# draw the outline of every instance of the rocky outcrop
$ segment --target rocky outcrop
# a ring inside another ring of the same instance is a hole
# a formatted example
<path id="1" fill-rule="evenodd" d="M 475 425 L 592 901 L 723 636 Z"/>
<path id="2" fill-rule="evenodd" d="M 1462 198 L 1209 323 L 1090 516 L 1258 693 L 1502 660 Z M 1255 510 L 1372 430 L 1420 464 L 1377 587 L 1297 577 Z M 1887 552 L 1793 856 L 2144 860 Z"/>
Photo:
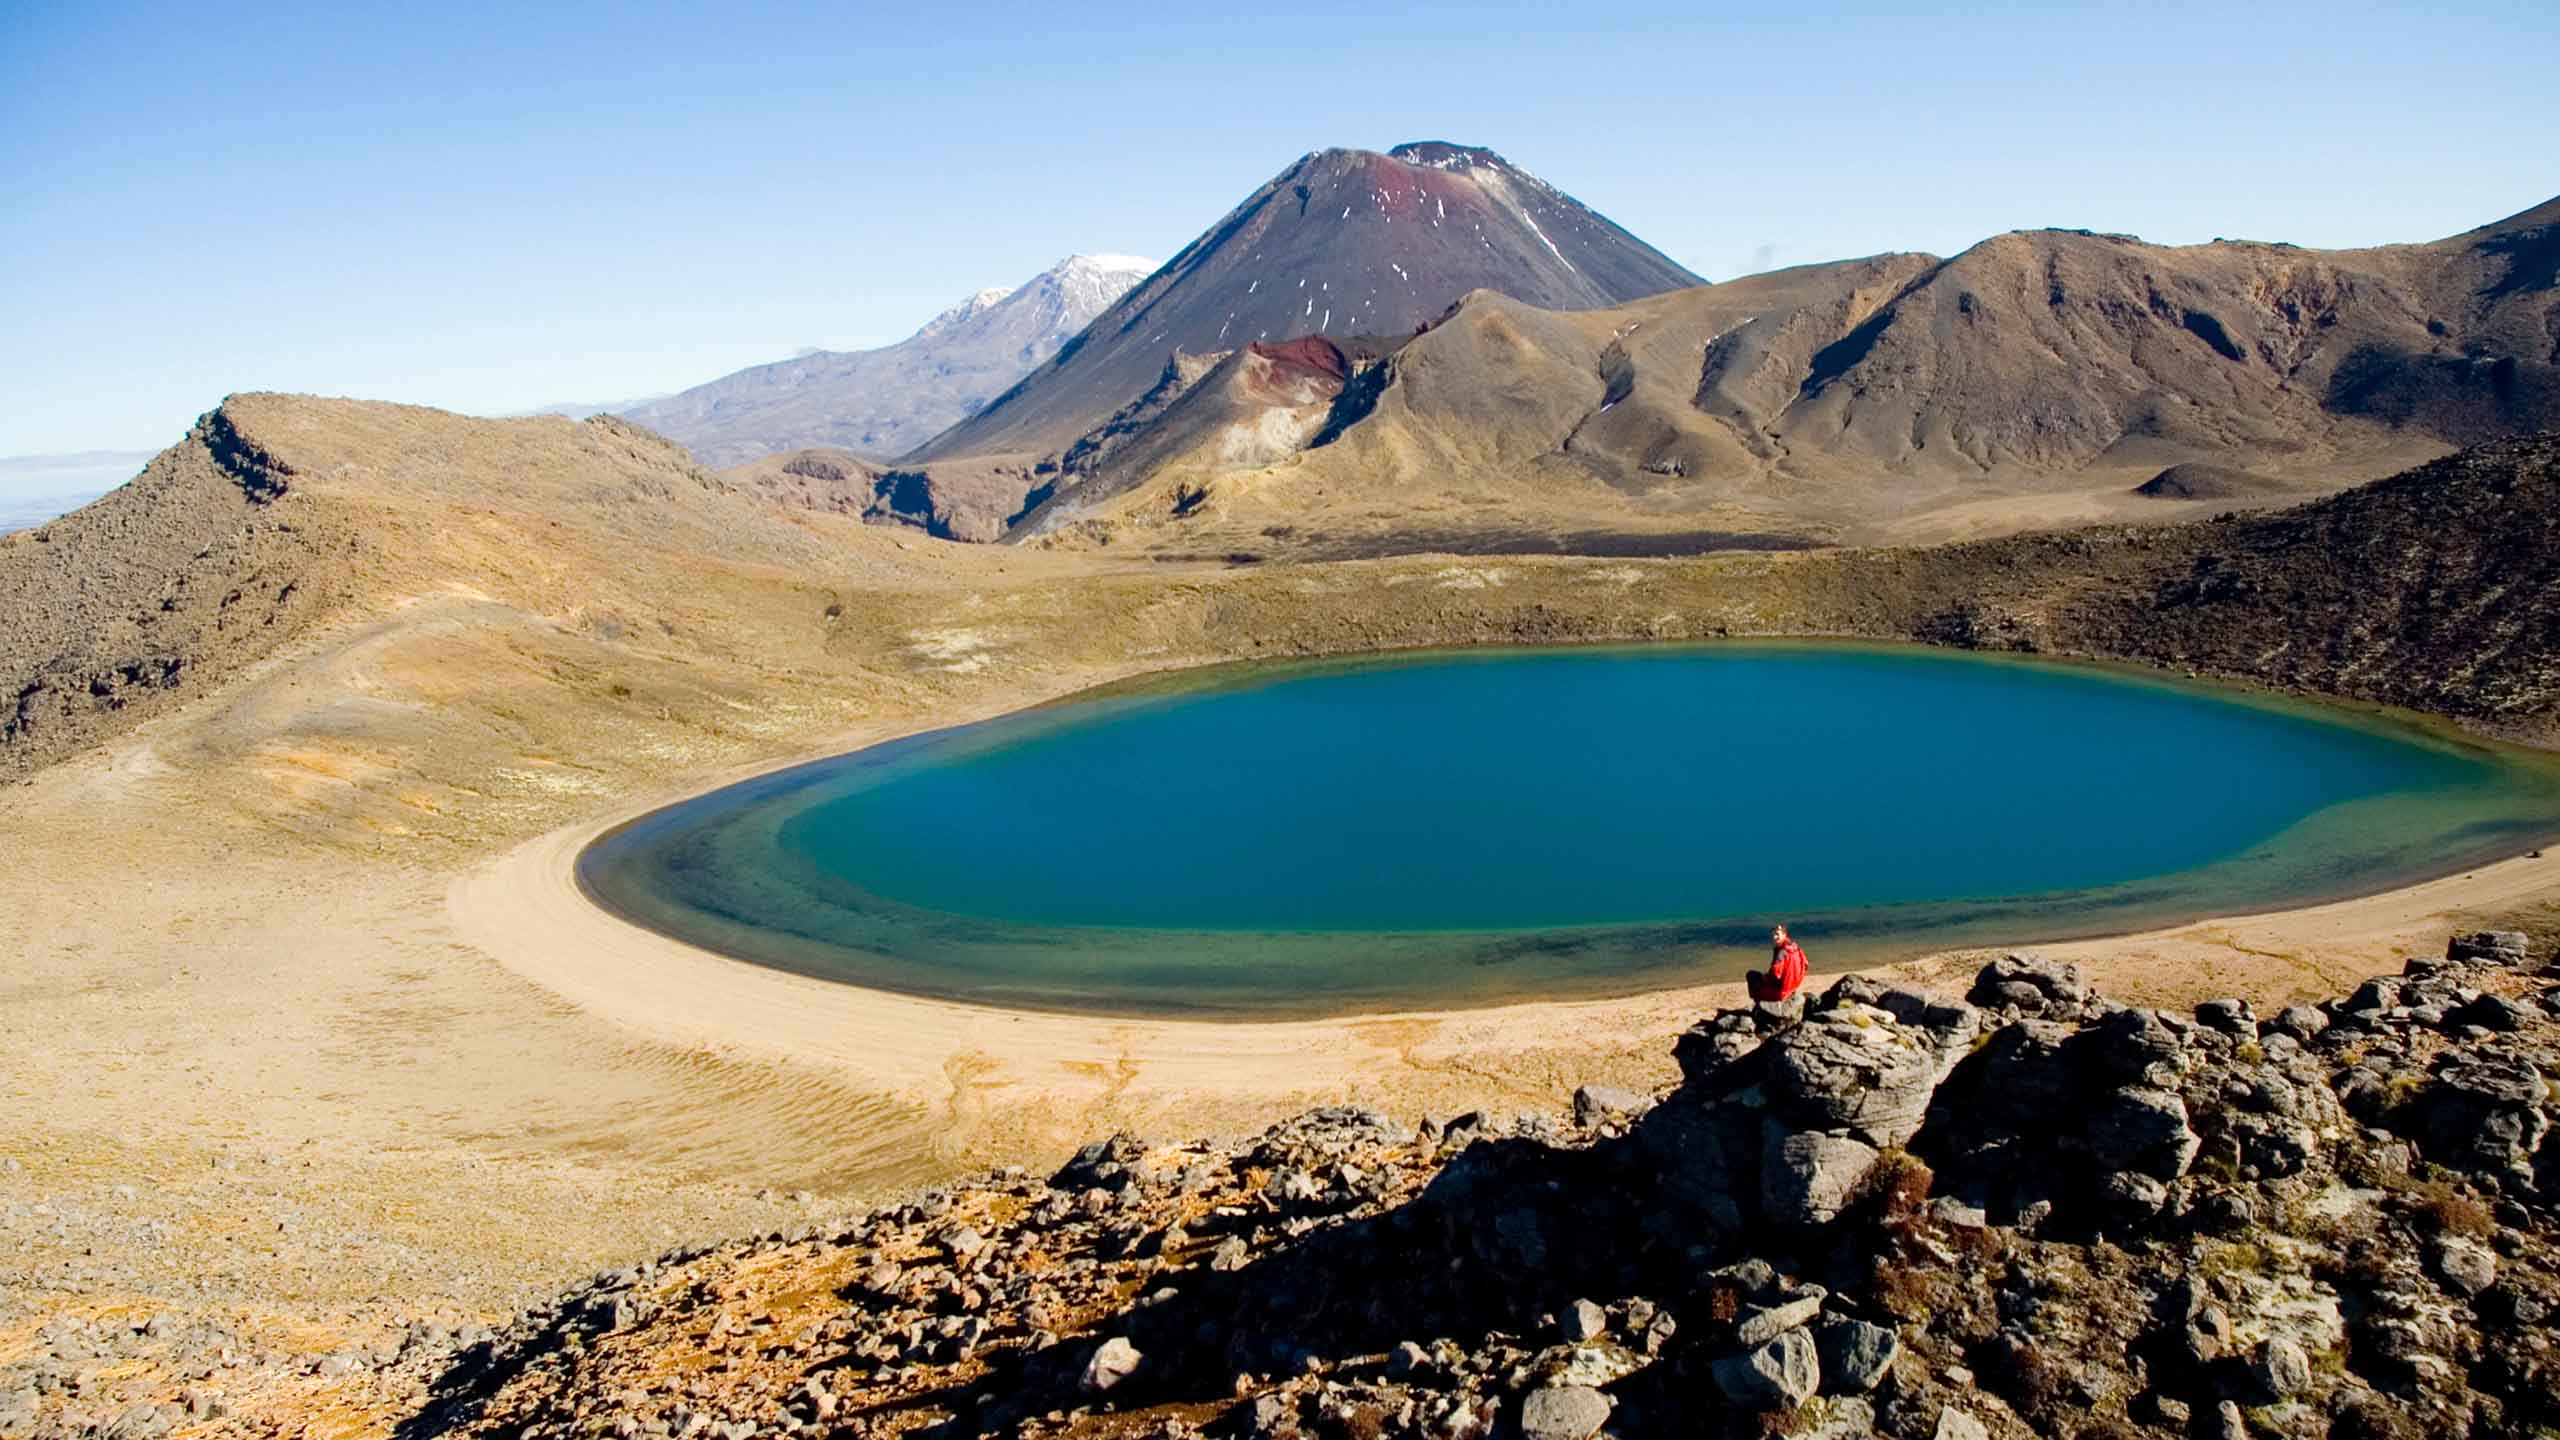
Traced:
<path id="1" fill-rule="evenodd" d="M 0 538 L 0 780 L 13 779 L 217 693 L 304 643 L 367 618 L 410 613 L 421 596 L 522 602 L 546 615 L 631 613 L 638 598 L 662 587 L 692 594 L 709 568 L 740 562 L 766 574 L 836 574 L 853 550 L 800 515 L 709 476 L 673 444 L 614 418 L 482 421 L 415 407 L 287 395 L 231 395 L 126 484 L 76 511 Z M 327 721 L 300 705 L 260 708 L 242 733 L 213 740 L 214 749 L 350 744 L 343 710 Z M 228 727 L 202 708 L 163 742 L 180 752 Z M 283 713 L 310 719 L 315 728 L 289 739 Z M 820 492 L 834 483 L 793 475 L 801 492 Z"/>
<path id="2" fill-rule="evenodd" d="M 1363 1111 L 1315 1111 L 1242 1143 L 1159 1145 L 1120 1136 L 1087 1146 L 1045 1181 L 1014 1170 L 820 1230 L 671 1255 L 581 1288 L 458 1356 L 407 1433 L 660 1436 L 957 1434 L 1356 1437 L 2267 1435 L 2533 1434 L 2560 1422 L 2560 1254 L 2550 1121 L 2560 1060 L 2560 1003 L 2529 942 L 2467 937 L 2345 997 L 2259 1021 L 2236 1001 L 2175 1013 L 2115 1004 L 2070 968 L 2012 955 L 1984 968 L 1964 1001 L 1850 976 L 1810 1000 L 1709 1015 L 1679 1040 L 1682 1080 L 1656 1102 L 1584 1091 L 1569 1118 L 1400 1123 Z"/>
<path id="3" fill-rule="evenodd" d="M 0 726 L 0 777 L 24 772 L 129 726 L 200 681 L 263 656 L 342 598 L 344 579 L 333 562 L 345 545 L 294 498 L 295 470 L 244 429 L 228 404 L 201 417 L 184 441 L 153 460 L 134 480 L 68 516 L 0 539 Z"/>

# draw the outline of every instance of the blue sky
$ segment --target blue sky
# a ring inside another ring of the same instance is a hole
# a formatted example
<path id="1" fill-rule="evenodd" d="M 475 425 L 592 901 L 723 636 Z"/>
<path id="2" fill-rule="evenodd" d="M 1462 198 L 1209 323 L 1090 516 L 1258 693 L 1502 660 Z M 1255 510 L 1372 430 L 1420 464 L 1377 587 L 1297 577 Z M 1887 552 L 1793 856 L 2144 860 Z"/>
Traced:
<path id="1" fill-rule="evenodd" d="M 2560 5 L 2532 3 L 2133 6 L 1534 4 L 1168 7 L 1136 4 L 749 7 L 75 5 L 15 0 L 0 21 L 0 454 L 160 447 L 232 389 L 318 390 L 492 412 L 668 391 L 801 348 L 884 344 L 977 287 L 1016 281 L 1074 250 L 1168 255 L 1303 151 L 1441 137 L 1498 148 L 1708 277 L 1884 249 L 1951 251 L 2013 226 L 2072 224 L 2185 243 L 2228 234 L 2333 246 L 2440 237 L 2560 194 Z"/>

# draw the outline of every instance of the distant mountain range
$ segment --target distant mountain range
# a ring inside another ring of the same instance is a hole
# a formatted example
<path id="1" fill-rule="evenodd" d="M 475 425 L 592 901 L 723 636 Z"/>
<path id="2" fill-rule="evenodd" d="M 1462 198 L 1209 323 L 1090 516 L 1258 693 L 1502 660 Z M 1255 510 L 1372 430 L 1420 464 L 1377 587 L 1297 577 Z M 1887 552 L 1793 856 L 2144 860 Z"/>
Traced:
<path id="1" fill-rule="evenodd" d="M 663 393 L 623 400 L 604 402 L 557 402 L 490 418 L 520 418 L 528 416 L 550 415 L 575 420 L 583 420 L 598 414 L 611 414 L 651 404 L 669 397 Z"/>
<path id="2" fill-rule="evenodd" d="M 2169 247 L 2087 230 L 2034 229 L 1994 236 L 1952 258 L 1896 252 L 1706 283 L 1600 214 L 1485 148 L 1423 143 L 1311 152 L 1263 184 L 1165 264 L 1075 257 L 1014 291 L 983 291 L 895 347 L 784 360 L 622 412 L 780 502 L 911 524 L 945 537 L 1268 557 L 1372 554 L 1400 549 L 1678 551 L 1927 540 L 2263 504 L 2334 490 L 2476 443 L 2560 427 L 2560 199 L 2445 240 L 2332 252 L 2252 240 Z"/>
<path id="3" fill-rule="evenodd" d="M 621 416 L 686 445 L 704 464 L 720 469 L 817 446 L 868 458 L 898 457 L 968 416 L 1048 358 L 1156 267 L 1154 261 L 1119 255 L 1070 256 L 1017 287 L 984 289 L 936 317 L 904 342 L 867 351 L 819 351 L 741 371 L 669 396 L 621 409 Z"/>

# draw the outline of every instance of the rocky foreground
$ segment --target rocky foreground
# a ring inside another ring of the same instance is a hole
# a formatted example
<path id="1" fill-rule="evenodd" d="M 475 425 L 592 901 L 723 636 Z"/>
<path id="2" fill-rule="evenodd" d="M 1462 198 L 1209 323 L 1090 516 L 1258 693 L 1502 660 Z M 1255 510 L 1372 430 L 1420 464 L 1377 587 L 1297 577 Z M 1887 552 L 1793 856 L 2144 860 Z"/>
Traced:
<path id="1" fill-rule="evenodd" d="M 2013 955 L 1985 968 L 1963 1000 L 1848 976 L 1813 999 L 1709 1015 L 1679 1040 L 1680 1083 L 1660 1098 L 1585 1088 L 1568 1117 L 1460 1118 L 1410 1128 L 1372 1112 L 1314 1111 L 1238 1144 L 1098 1141 L 1045 1180 L 1012 1170 L 827 1226 L 686 1250 L 600 1276 L 494 1334 L 417 1329 L 395 1355 L 341 1355 L 276 1383 L 256 1357 L 150 1330 L 56 1322 L 46 1357 L 0 1373 L 0 1433 L 47 1435 L 287 1429 L 228 1398 L 278 1384 L 361 1392 L 405 1413 L 399 1433 L 719 1438 L 920 1434 L 1526 1437 L 1677 1435 L 2547 1435 L 2560 1426 L 2560 1141 L 2560 991 L 2522 933 L 2486 932 L 2334 1001 L 2261 1018 L 2235 1000 L 2176 1016 L 2107 1001 L 2074 968 Z M 117 1402 L 113 1374 L 150 1371 L 191 1383 L 182 1403 Z"/>

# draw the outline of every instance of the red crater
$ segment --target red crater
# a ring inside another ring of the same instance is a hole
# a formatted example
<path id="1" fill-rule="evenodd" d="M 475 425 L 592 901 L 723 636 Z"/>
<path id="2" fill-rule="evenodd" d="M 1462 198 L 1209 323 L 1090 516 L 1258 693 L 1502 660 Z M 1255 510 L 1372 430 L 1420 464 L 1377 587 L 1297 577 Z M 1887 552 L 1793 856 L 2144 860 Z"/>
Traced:
<path id="1" fill-rule="evenodd" d="M 1307 335 L 1276 343 L 1254 342 L 1249 347 L 1253 354 L 1270 362 L 1284 375 L 1293 372 L 1313 377 L 1326 377 L 1338 383 L 1349 376 L 1349 360 L 1340 348 L 1320 336 Z"/>

